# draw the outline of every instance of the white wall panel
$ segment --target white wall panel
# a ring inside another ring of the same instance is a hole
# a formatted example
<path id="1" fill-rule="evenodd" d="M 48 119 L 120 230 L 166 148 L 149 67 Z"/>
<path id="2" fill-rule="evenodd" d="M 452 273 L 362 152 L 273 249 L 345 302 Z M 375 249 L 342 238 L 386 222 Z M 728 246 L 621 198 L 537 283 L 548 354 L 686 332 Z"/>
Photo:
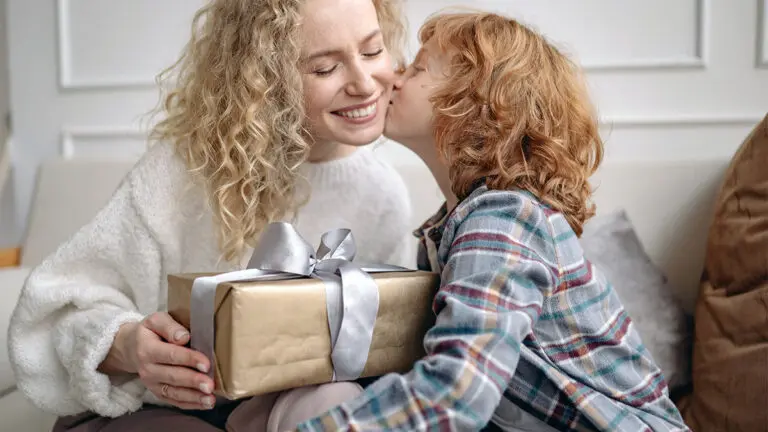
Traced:
<path id="1" fill-rule="evenodd" d="M 91 129 L 70 129 L 62 132 L 61 151 L 63 157 L 70 159 L 74 158 L 91 157 L 139 158 L 147 148 L 147 141 L 144 133 L 139 130 L 114 127 L 113 128 Z"/>
<path id="2" fill-rule="evenodd" d="M 651 119 L 640 121 L 626 121 L 618 120 L 602 125 L 600 130 L 605 146 L 605 158 L 609 161 L 635 161 L 674 160 L 727 160 L 736 150 L 750 131 L 761 119 L 757 117 L 732 118 L 719 117 L 709 119 L 705 118 L 685 119 Z"/>
<path id="3" fill-rule="evenodd" d="M 89 0 L 57 0 L 57 18 L 60 83 L 65 88 L 153 86 L 156 73 L 168 65 L 168 61 L 178 55 L 190 34 L 190 17 L 203 2 L 195 0 L 141 0 L 119 1 Z"/>
<path id="4" fill-rule="evenodd" d="M 504 13 L 540 31 L 566 51 L 574 55 L 589 70 L 621 70 L 702 67 L 705 24 L 705 0 L 679 0 L 672 2 L 663 0 L 629 1 L 584 0 L 574 1 L 550 0 L 514 0 L 434 1 L 416 0 L 408 3 L 409 17 L 411 21 L 411 46 L 416 48 L 418 28 L 428 16 L 439 10 L 449 11 L 466 9 L 468 4 L 476 8 Z"/>

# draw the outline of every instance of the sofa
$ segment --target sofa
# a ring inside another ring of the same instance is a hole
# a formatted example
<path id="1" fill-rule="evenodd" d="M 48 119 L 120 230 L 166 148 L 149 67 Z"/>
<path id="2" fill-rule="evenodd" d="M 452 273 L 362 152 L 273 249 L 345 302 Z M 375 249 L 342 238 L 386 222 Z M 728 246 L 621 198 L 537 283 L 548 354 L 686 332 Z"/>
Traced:
<path id="1" fill-rule="evenodd" d="M 707 230 L 710 223 L 710 210 L 729 160 L 657 162 L 605 162 L 593 179 L 598 216 L 622 209 L 631 222 L 647 255 L 666 276 L 674 295 L 686 313 L 693 313 L 698 290 Z M 29 269 L 37 264 L 97 211 L 103 205 L 131 165 L 131 161 L 92 160 L 52 160 L 41 165 L 24 243 L 20 246 L 18 263 L 0 269 L 0 283 L 4 298 L 0 305 L 0 321 L 6 327 L 15 302 Z M 0 430 L 48 431 L 55 420 L 51 415 L 39 411 L 14 388 L 14 378 L 8 362 L 5 338 L 0 345 Z M 419 226 L 442 202 L 441 194 L 424 166 L 420 164 L 394 164 L 410 188 L 413 212 L 413 227 Z"/>
<path id="2" fill-rule="evenodd" d="M 0 344 L 0 431 L 50 431 L 56 417 L 39 410 L 26 400 L 15 388 L 15 381 L 8 359 L 6 338 L 8 322 L 25 279 L 31 268 L 38 264 L 81 226 L 85 224 L 105 203 L 133 163 L 128 160 L 52 160 L 41 164 L 37 176 L 31 208 L 23 243 L 19 247 L 0 251 L 0 257 L 7 257 L 4 261 L 5 267 L 0 268 L 0 289 L 4 296 L 0 304 L 0 321 L 3 327 Z M 17 262 L 12 262 L 14 256 Z"/>

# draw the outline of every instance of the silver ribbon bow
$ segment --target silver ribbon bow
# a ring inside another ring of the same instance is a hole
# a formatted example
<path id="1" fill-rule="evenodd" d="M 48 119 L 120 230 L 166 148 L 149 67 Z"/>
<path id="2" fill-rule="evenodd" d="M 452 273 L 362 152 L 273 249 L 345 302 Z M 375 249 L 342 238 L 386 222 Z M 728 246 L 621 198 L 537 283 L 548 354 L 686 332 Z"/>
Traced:
<path id="1" fill-rule="evenodd" d="M 337 229 L 324 233 L 316 254 L 291 224 L 279 222 L 268 225 L 253 253 L 247 269 L 225 273 L 214 276 L 196 278 L 193 284 L 190 325 L 191 347 L 207 356 L 213 363 L 215 343 L 215 300 L 216 288 L 220 283 L 231 282 L 262 281 L 312 277 L 323 281 L 326 289 L 326 304 L 331 340 L 331 356 L 334 372 L 333 381 L 347 381 L 359 378 L 367 361 L 379 304 L 378 286 L 368 273 L 403 271 L 413 271 L 406 268 L 384 264 L 360 265 L 353 262 L 356 252 L 356 245 L 351 231 L 347 229 Z M 213 366 L 208 373 L 213 378 Z"/>

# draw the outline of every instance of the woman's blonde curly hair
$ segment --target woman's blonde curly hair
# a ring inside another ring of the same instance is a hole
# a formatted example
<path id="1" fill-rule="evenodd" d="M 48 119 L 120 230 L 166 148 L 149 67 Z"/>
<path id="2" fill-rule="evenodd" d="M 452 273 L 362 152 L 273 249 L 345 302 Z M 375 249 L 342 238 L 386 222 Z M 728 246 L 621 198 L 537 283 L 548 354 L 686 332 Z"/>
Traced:
<path id="1" fill-rule="evenodd" d="M 219 245 L 223 258 L 228 261 L 239 259 L 247 246 L 257 239 L 265 225 L 290 213 L 303 201 L 295 198 L 299 166 L 308 157 L 311 139 L 305 128 L 304 96 L 301 76 L 298 67 L 301 56 L 299 34 L 302 6 L 306 0 L 213 0 L 194 15 L 192 36 L 178 61 L 159 75 L 160 85 L 173 81 L 173 87 L 164 98 L 159 110 L 165 115 L 154 127 L 151 134 L 153 140 L 173 143 L 179 156 L 184 160 L 189 171 L 204 183 L 218 228 Z M 393 58 L 402 63 L 402 47 L 405 35 L 405 25 L 401 13 L 400 0 L 372 0 L 376 8 L 385 42 Z"/>
<path id="2" fill-rule="evenodd" d="M 453 192 L 462 200 L 482 178 L 490 189 L 508 189 L 517 188 L 529 191 L 544 203 L 563 214 L 577 235 L 582 234 L 584 222 L 594 214 L 594 206 L 590 201 L 592 191 L 589 180 L 603 158 L 603 143 L 599 134 L 597 117 L 590 100 L 580 68 L 537 33 L 516 21 L 496 14 L 452 12 L 435 15 L 423 25 L 419 35 L 422 45 L 433 39 L 440 53 L 448 53 L 447 84 L 440 87 L 433 97 L 435 137 L 440 152 L 451 164 L 450 174 Z"/>

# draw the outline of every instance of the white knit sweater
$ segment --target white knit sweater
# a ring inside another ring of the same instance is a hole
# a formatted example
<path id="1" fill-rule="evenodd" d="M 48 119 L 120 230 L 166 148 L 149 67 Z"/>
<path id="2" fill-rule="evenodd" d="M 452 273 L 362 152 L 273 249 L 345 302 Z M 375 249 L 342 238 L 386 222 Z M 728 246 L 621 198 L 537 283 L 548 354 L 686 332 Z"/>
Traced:
<path id="1" fill-rule="evenodd" d="M 172 273 L 234 270 L 237 266 L 220 264 L 213 219 L 201 189 L 192 187 L 183 164 L 169 145 L 158 145 L 152 147 L 127 176 L 108 203 L 95 218 L 31 273 L 10 323 L 9 350 L 19 389 L 42 409 L 58 415 L 67 415 L 90 410 L 104 416 L 115 417 L 137 409 L 145 402 L 158 402 L 137 380 L 120 383 L 95 370 L 107 354 L 119 325 L 166 309 L 167 274 Z M 295 223 L 300 233 L 316 246 L 322 233 L 328 229 L 344 227 L 351 228 L 358 244 L 358 258 L 362 261 L 385 262 L 413 267 L 407 260 L 411 255 L 409 237 L 410 206 L 406 188 L 396 171 L 378 159 L 369 148 L 364 148 L 343 159 L 319 164 L 307 164 L 301 168 L 312 185 L 311 201 L 302 208 Z M 241 268 L 250 256 L 245 256 Z"/>

